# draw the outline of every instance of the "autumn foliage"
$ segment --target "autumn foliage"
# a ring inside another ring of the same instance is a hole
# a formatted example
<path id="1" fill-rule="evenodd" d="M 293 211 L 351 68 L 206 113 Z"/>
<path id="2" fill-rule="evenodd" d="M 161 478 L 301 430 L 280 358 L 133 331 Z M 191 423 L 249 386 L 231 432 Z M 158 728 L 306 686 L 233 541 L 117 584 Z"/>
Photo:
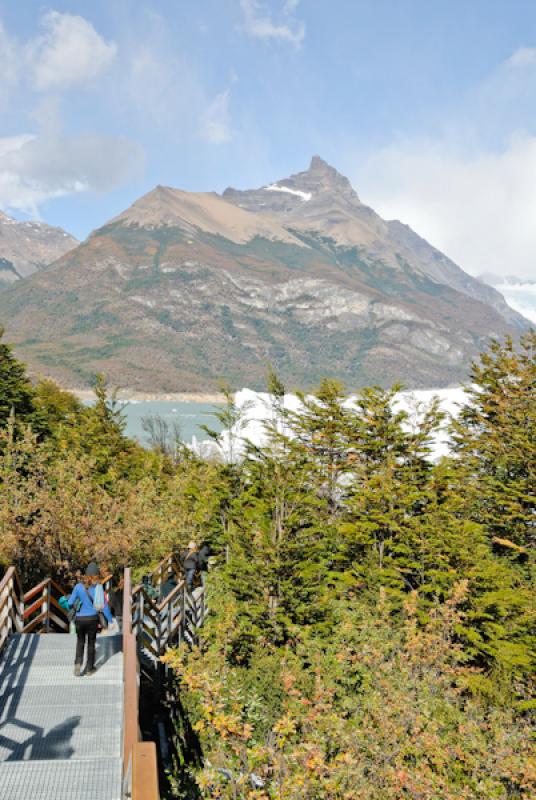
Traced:
<path id="1" fill-rule="evenodd" d="M 99 380 L 94 404 L 89 408 L 48 381 L 32 385 L 7 345 L 0 343 L 0 568 L 15 563 L 26 586 L 49 574 L 66 583 L 91 559 L 118 573 L 128 563 L 138 574 L 191 539 L 210 541 L 216 560 L 209 577 L 210 612 L 199 647 L 171 650 L 165 659 L 179 681 L 181 706 L 202 759 L 190 759 L 184 743 L 171 784 L 173 796 L 259 800 L 527 800 L 536 793 L 535 754 L 531 723 L 534 710 L 535 636 L 536 334 L 530 333 L 519 342 L 493 343 L 473 367 L 466 404 L 450 429 L 451 455 L 435 462 L 431 455 L 433 438 L 446 423 L 436 402 L 412 416 L 396 407 L 396 389 L 366 388 L 350 404 L 341 385 L 326 379 L 313 395 L 303 396 L 300 413 L 285 410 L 284 388 L 276 376 L 268 376 L 273 412 L 267 421 L 265 445 L 247 443 L 247 427 L 230 393 L 219 419 L 233 423 L 235 433 L 228 458 L 199 459 L 180 442 L 169 446 L 162 434 L 152 450 L 125 438 L 122 412 Z"/>

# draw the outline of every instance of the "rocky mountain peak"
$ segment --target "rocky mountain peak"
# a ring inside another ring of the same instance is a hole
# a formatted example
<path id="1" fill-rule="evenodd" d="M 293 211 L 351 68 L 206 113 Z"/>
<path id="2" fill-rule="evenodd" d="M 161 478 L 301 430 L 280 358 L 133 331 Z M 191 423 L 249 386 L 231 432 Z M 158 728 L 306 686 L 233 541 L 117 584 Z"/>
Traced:
<path id="1" fill-rule="evenodd" d="M 222 196 L 225 200 L 250 211 L 258 213 L 272 213 L 296 216 L 306 215 L 309 219 L 311 214 L 325 212 L 328 208 L 341 207 L 356 209 L 361 207 L 361 203 L 349 180 L 319 156 L 315 154 L 312 158 L 308 169 L 257 189 L 248 190 L 226 189 Z"/>
<path id="2" fill-rule="evenodd" d="M 359 204 L 360 200 L 347 178 L 339 172 L 318 155 L 313 155 L 308 169 L 281 180 L 267 188 L 280 188 L 300 191 L 322 202 L 330 198 L 339 200 L 344 199 L 354 204 Z"/>
<path id="3" fill-rule="evenodd" d="M 11 274 L 7 275 L 8 281 L 29 275 L 35 271 L 51 263 L 70 250 L 77 246 L 78 242 L 75 238 L 60 228 L 54 227 L 38 221 L 30 220 L 20 221 L 0 211 L 0 259 L 4 264 L 0 276 L 0 288 L 6 281 L 6 263 L 11 265 Z"/>

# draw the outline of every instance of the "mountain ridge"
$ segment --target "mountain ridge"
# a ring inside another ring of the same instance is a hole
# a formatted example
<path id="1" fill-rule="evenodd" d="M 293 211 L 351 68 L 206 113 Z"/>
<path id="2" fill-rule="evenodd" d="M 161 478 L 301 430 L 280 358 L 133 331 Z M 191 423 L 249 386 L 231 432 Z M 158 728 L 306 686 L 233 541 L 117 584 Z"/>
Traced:
<path id="1" fill-rule="evenodd" d="M 469 362 L 491 337 L 522 332 L 529 324 L 507 306 L 498 293 L 471 277 L 401 222 L 385 221 L 361 201 L 348 180 L 320 158 L 314 156 L 309 169 L 259 189 L 196 193 L 158 185 L 91 235 L 77 248 L 0 296 L 0 320 L 33 373 L 46 373 L 68 385 L 89 386 L 96 372 L 103 372 L 117 385 L 136 391 L 214 391 L 226 377 L 233 387 L 262 388 L 269 363 L 292 388 L 308 388 L 326 374 L 343 380 L 351 390 L 365 384 L 403 382 L 413 388 L 456 384 L 467 375 Z"/>
<path id="2" fill-rule="evenodd" d="M 38 221 L 18 221 L 0 210 L 0 287 L 14 282 L 30 275 L 37 270 L 51 263 L 79 244 L 78 240 L 59 227 L 51 226 Z"/>

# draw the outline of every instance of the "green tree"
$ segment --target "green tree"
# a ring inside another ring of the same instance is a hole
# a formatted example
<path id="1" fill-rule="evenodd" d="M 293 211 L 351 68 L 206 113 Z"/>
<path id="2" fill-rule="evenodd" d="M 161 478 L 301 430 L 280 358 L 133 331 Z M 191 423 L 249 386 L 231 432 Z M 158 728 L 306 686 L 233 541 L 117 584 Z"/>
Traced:
<path id="1" fill-rule="evenodd" d="M 11 347 L 1 341 L 4 331 L 0 326 L 0 426 L 6 426 L 10 415 L 14 415 L 17 423 L 30 423 L 35 417 L 35 408 L 33 403 L 34 395 L 33 388 L 26 374 L 24 365 L 13 356 Z"/>
<path id="2" fill-rule="evenodd" d="M 532 551 L 536 542 L 536 511 L 535 498 L 536 476 L 536 332 L 532 331 L 521 338 L 518 348 L 509 337 L 503 344 L 493 341 L 489 350 L 481 354 L 479 362 L 472 365 L 471 383 L 466 390 L 468 400 L 453 427 L 453 448 L 465 468 L 465 475 L 469 483 L 474 514 L 478 520 L 484 523 L 491 539 L 503 553 L 522 560 Z"/>

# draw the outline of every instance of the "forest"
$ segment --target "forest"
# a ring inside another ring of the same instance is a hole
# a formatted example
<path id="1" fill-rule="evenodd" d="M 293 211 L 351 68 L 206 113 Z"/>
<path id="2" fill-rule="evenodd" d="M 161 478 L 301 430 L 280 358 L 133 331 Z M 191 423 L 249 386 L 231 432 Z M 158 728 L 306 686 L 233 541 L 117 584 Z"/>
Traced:
<path id="1" fill-rule="evenodd" d="M 48 575 L 68 585 L 79 568 L 94 559 L 117 575 L 128 564 L 137 575 L 192 539 L 209 541 L 215 559 L 207 581 L 211 611 L 197 647 L 180 646 L 164 656 L 181 687 L 181 701 L 203 757 L 194 760 L 185 749 L 170 780 L 172 796 L 256 800 L 465 800 L 531 798 L 536 794 L 535 712 L 536 364 L 536 332 L 529 332 L 519 342 L 494 340 L 471 367 L 464 405 L 455 421 L 446 421 L 436 402 L 414 416 L 397 409 L 392 400 L 399 388 L 364 387 L 350 406 L 343 385 L 325 378 L 312 394 L 303 394 L 300 413 L 284 408 L 285 387 L 274 373 L 266 376 L 273 411 L 266 423 L 266 444 L 244 443 L 227 457 L 199 458 L 175 433 L 155 436 L 149 449 L 125 437 L 123 413 L 101 377 L 95 383 L 95 403 L 88 407 L 47 379 L 32 383 L 9 345 L 0 339 L 0 573 L 14 564 L 28 587 Z M 451 454 L 436 461 L 431 457 L 434 436 L 448 423 Z M 240 434 L 240 414 L 229 391 L 226 405 L 214 414 Z"/>

